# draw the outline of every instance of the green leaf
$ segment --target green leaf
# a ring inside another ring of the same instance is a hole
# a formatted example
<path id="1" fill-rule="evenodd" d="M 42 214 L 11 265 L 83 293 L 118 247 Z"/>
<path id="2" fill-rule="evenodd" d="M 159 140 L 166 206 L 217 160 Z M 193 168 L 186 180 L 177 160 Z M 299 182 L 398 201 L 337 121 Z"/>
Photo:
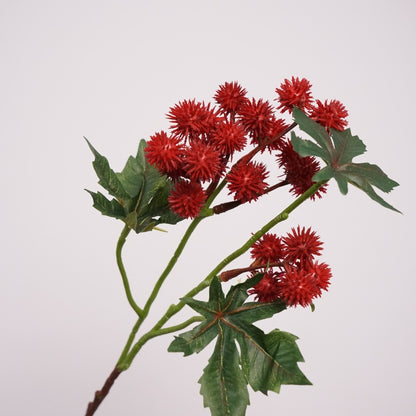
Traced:
<path id="1" fill-rule="evenodd" d="M 203 316 L 205 320 L 193 329 L 175 337 L 169 348 L 170 352 L 182 352 L 186 355 L 200 352 L 217 336 L 215 348 L 201 379 L 201 393 L 204 398 L 204 405 L 210 407 L 213 416 L 228 415 L 244 415 L 248 402 L 247 383 L 256 391 L 262 391 L 265 395 L 269 391 L 279 392 L 282 384 L 311 384 L 297 366 L 297 361 L 304 361 L 296 345 L 294 336 L 277 330 L 267 335 L 252 323 L 272 316 L 284 310 L 287 306 L 281 301 L 266 303 L 246 302 L 248 297 L 247 290 L 259 282 L 264 275 L 258 274 L 245 282 L 231 287 L 226 297 L 223 293 L 220 280 L 216 277 L 211 282 L 208 301 L 202 301 L 191 298 L 183 298 L 185 303 Z M 236 346 L 236 341 L 240 347 L 240 354 Z"/>
<path id="2" fill-rule="evenodd" d="M 91 150 L 95 157 L 93 164 L 94 169 L 99 179 L 99 184 L 105 189 L 109 192 L 109 194 L 115 197 L 121 201 L 125 201 L 130 198 L 128 194 L 119 180 L 116 174 L 110 167 L 107 159 L 98 152 L 86 138 L 85 138 Z"/>
<path id="3" fill-rule="evenodd" d="M 170 345 L 168 349 L 169 352 L 183 352 L 185 356 L 200 352 L 217 336 L 218 330 L 215 324 L 214 320 L 209 321 L 207 320 L 202 323 L 193 329 L 176 337 Z"/>
<path id="4" fill-rule="evenodd" d="M 377 165 L 373 165 L 368 163 L 355 163 L 346 166 L 344 172 L 343 170 L 344 175 L 350 177 L 351 183 L 355 183 L 361 187 L 367 182 L 375 186 L 384 192 L 389 192 L 396 186 L 398 186 L 398 183 L 390 179 Z M 365 181 L 360 182 L 364 177 Z"/>
<path id="5" fill-rule="evenodd" d="M 259 329 L 247 328 L 246 331 L 241 333 L 237 339 L 240 345 L 243 370 L 250 384 L 254 391 L 260 391 L 265 394 L 269 391 L 280 392 L 281 385 L 286 384 L 290 384 L 307 385 L 311 384 L 298 367 L 297 362 L 303 359 L 295 342 L 296 338 L 290 334 L 276 330 L 266 335 Z M 293 339 L 288 339 L 290 335 Z"/>
<path id="6" fill-rule="evenodd" d="M 324 149 L 313 142 L 309 140 L 304 140 L 300 138 L 292 131 L 291 134 L 291 142 L 294 149 L 299 155 L 303 157 L 308 156 L 314 156 L 319 157 L 325 161 L 328 159 L 329 153 Z"/>
<path id="7" fill-rule="evenodd" d="M 350 129 L 342 131 L 331 129 L 332 138 L 334 143 L 335 148 L 333 152 L 329 161 L 332 165 L 341 166 L 352 163 L 352 159 L 357 156 L 364 154 L 366 150 L 365 144 L 360 140 L 358 136 L 352 136 Z"/>
<path id="8" fill-rule="evenodd" d="M 300 370 L 298 366 L 298 362 L 305 362 L 296 343 L 297 337 L 294 335 L 284 331 L 274 330 L 265 336 L 265 344 L 266 348 L 275 361 L 278 362 L 281 368 L 280 374 L 276 374 L 280 378 L 279 383 L 282 384 L 308 385 L 312 384 L 304 375 Z"/>
<path id="9" fill-rule="evenodd" d="M 94 155 L 93 167 L 99 179 L 99 184 L 117 199 L 110 201 L 101 193 L 88 191 L 93 199 L 93 206 L 103 214 L 121 220 L 137 233 L 150 231 L 160 224 L 175 224 L 183 219 L 170 210 L 168 199 L 172 186 L 171 181 L 146 161 L 144 150 L 146 146 L 146 140 L 141 140 L 135 157 L 130 156 L 121 172 L 117 173 L 111 169 L 108 160 L 97 151 L 86 138 L 85 139 Z"/>
<path id="10" fill-rule="evenodd" d="M 332 153 L 333 149 L 333 145 L 331 141 L 330 137 L 324 127 L 310 119 L 305 113 L 294 106 L 293 111 L 293 115 L 296 122 L 302 130 L 308 133 L 328 155 Z"/>
<path id="11" fill-rule="evenodd" d="M 119 180 L 128 193 L 131 198 L 135 198 L 139 194 L 143 184 L 144 171 L 144 167 L 140 165 L 137 159 L 130 156 L 127 161 L 125 166 L 121 172 L 117 174 Z"/>
<path id="12" fill-rule="evenodd" d="M 202 376 L 199 380 L 201 387 L 200 392 L 204 399 L 204 407 L 209 407 L 211 411 L 211 416 L 244 416 L 246 413 L 246 408 L 249 403 L 249 396 L 247 388 L 247 383 L 239 365 L 239 356 L 231 331 L 227 328 L 218 323 L 218 336 L 216 346 L 207 366 L 205 368 Z"/>
<path id="13" fill-rule="evenodd" d="M 123 219 L 125 216 L 125 212 L 121 204 L 117 200 L 113 199 L 111 201 L 107 199 L 104 195 L 99 192 L 95 193 L 88 190 L 86 191 L 92 196 L 93 200 L 93 207 L 100 211 L 104 215 L 119 219 Z"/>
<path id="14" fill-rule="evenodd" d="M 389 192 L 393 187 L 398 185 L 397 183 L 386 176 L 378 166 L 365 163 L 361 164 L 354 164 L 350 165 L 345 168 L 344 177 L 348 178 L 349 183 L 353 184 L 366 193 L 369 197 L 385 207 L 400 213 L 399 211 L 384 200 L 374 191 L 372 184 L 385 192 Z"/>
<path id="15" fill-rule="evenodd" d="M 330 134 L 321 126 L 317 123 L 309 118 L 304 112 L 297 108 L 293 108 L 293 115 L 300 128 L 312 137 L 316 143 L 309 140 L 303 140 L 292 133 L 291 142 L 295 151 L 301 156 L 313 156 L 320 157 L 328 165 L 314 175 L 313 180 L 317 182 L 322 181 L 326 181 L 332 178 L 336 180 L 341 193 L 345 195 L 348 191 L 348 183 L 357 187 L 367 194 L 370 198 L 387 208 L 400 212 L 377 194 L 374 189 L 373 186 L 386 193 L 390 191 L 399 184 L 391 179 L 376 165 L 365 163 L 354 163 L 352 158 L 362 155 L 366 150 L 365 144 L 360 140 L 358 136 L 353 136 L 350 129 L 341 131 L 330 129 Z"/>

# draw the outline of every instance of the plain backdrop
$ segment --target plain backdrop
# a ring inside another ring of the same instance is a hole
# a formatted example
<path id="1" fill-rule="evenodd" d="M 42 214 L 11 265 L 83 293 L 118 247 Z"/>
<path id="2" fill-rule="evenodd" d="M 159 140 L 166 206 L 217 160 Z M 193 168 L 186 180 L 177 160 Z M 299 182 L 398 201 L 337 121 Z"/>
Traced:
<path id="1" fill-rule="evenodd" d="M 252 393 L 247 415 L 273 414 L 410 416 L 415 414 L 415 359 L 416 343 L 414 313 L 415 288 L 414 263 L 414 155 L 416 2 L 412 0 L 288 1 L 178 1 L 0 0 L 0 121 L 1 157 L 0 410 L 1 415 L 80 416 L 117 361 L 135 318 L 125 299 L 114 256 L 115 244 L 123 225 L 93 209 L 91 198 L 83 189 L 99 190 L 85 136 L 120 171 L 128 156 L 136 152 L 139 140 L 168 127 L 165 113 L 182 98 L 210 101 L 220 83 L 238 80 L 252 97 L 275 100 L 275 88 L 292 75 L 310 79 L 315 98 L 341 100 L 348 109 L 350 128 L 366 143 L 368 152 L 358 160 L 379 164 L 401 186 L 385 198 L 404 215 L 383 208 L 353 187 L 345 197 L 332 182 L 325 199 L 306 203 L 273 232 L 284 233 L 297 225 L 312 226 L 326 244 L 322 259 L 331 265 L 334 276 L 329 292 L 316 302 L 316 311 L 291 309 L 263 323 L 265 329 L 279 328 L 297 334 L 305 362 L 299 365 L 314 386 L 283 386 L 280 395 Z M 197 383 L 214 344 L 196 356 L 166 353 L 171 335 L 148 342 L 129 370 L 121 375 L 96 416 L 124 415 L 207 415 Z M 201 224 L 160 294 L 145 329 L 212 269 L 215 265 L 294 198 L 282 191 Z M 129 236 L 123 255 L 137 302 L 142 305 L 188 224 L 184 222 L 164 233 L 155 232 Z M 174 322 L 182 322 L 191 312 L 184 309 Z M 247 255 L 234 263 L 235 267 L 247 265 Z"/>

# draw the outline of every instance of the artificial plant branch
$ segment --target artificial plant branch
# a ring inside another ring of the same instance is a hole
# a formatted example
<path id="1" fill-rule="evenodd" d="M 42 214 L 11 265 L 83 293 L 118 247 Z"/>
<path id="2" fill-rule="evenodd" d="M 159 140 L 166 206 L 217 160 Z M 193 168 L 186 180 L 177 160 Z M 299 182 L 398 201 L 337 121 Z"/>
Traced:
<path id="1" fill-rule="evenodd" d="M 302 359 L 293 335 L 276 329 L 267 334 L 250 324 L 257 320 L 267 318 L 290 306 L 314 307 L 312 301 L 328 288 L 332 274 L 328 264 L 313 259 L 320 254 L 322 244 L 315 232 L 300 226 L 281 238 L 271 233 L 262 238 L 272 227 L 287 219 L 290 213 L 312 196 L 321 197 L 325 190 L 322 186 L 334 177 L 343 195 L 347 193 L 348 182 L 363 190 L 371 198 L 385 207 L 396 210 L 376 193 L 373 187 L 387 193 L 399 184 L 389 178 L 378 166 L 367 163 L 356 163 L 351 160 L 365 151 L 365 144 L 346 127 L 348 113 L 342 103 L 336 100 L 315 102 L 310 92 L 311 85 L 308 80 L 293 77 L 276 88 L 279 104 L 276 110 L 293 116 L 293 123 L 287 124 L 268 100 L 247 98 L 245 89 L 236 82 L 221 84 L 214 98 L 218 106 L 211 107 L 195 100 L 185 100 L 172 107 L 167 115 L 170 123 L 169 133 L 161 131 L 140 142 L 136 156 L 130 156 L 121 172 L 113 171 L 105 157 L 101 155 L 88 143 L 94 155 L 93 166 L 101 185 L 108 193 L 110 199 L 100 192 L 89 192 L 96 208 L 104 215 L 123 221 L 125 225 L 117 242 L 116 257 L 127 299 L 137 316 L 115 368 L 89 405 L 86 416 L 92 416 L 121 372 L 129 368 L 136 355 L 150 339 L 178 331 L 195 322 L 200 322 L 196 327 L 175 338 L 169 350 L 188 354 L 200 351 L 216 337 L 218 342 L 200 381 L 205 406 L 210 407 L 212 416 L 244 416 L 248 401 L 247 385 L 266 394 L 270 391 L 278 392 L 282 384 L 310 384 L 296 366 Z M 206 277 L 175 304 L 171 305 L 151 329 L 140 335 L 139 331 L 163 285 L 184 250 L 197 226 L 204 219 L 230 210 L 286 185 L 290 182 L 291 191 L 298 195 L 311 183 L 315 183 L 218 264 Z M 122 258 L 122 249 L 131 230 L 140 233 L 156 229 L 161 224 L 176 224 L 185 218 L 193 218 L 167 265 L 157 279 L 142 309 L 134 300 Z M 275 152 L 286 179 L 271 186 L 266 183 L 269 172 L 265 163 L 256 160 L 265 150 Z M 222 272 L 229 264 L 256 244 L 251 256 L 256 260 L 249 266 Z M 227 295 L 223 293 L 220 282 L 260 268 L 261 272 L 232 287 Z M 165 326 L 165 324 L 187 304 L 199 314 L 176 325 Z M 214 200 L 226 185 L 235 200 L 210 207 Z M 301 139 L 292 130 L 290 143 L 280 139 L 297 125 L 315 141 Z M 209 286 L 209 302 L 203 302 L 193 298 Z M 238 153 L 242 155 L 234 164 L 231 158 Z M 321 170 L 316 156 L 327 165 Z M 255 301 L 244 302 L 252 294 Z M 268 270 L 269 267 L 279 267 L 279 271 Z"/>

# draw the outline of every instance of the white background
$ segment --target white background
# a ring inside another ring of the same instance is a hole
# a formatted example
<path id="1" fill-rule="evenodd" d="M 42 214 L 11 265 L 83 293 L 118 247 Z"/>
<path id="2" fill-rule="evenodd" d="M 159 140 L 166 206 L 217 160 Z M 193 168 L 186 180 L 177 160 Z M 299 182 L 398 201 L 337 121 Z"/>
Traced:
<path id="1" fill-rule="evenodd" d="M 114 258 L 115 243 L 123 225 L 96 212 L 85 189 L 99 190 L 91 164 L 92 156 L 82 137 L 87 136 L 101 153 L 107 156 L 115 170 L 120 170 L 128 156 L 136 151 L 138 140 L 167 127 L 166 113 L 179 99 L 192 98 L 209 101 L 220 83 L 238 80 L 253 97 L 273 100 L 280 82 L 293 75 L 310 79 L 315 97 L 340 99 L 349 109 L 351 130 L 365 142 L 369 151 L 360 160 L 378 164 L 402 185 L 385 198 L 405 215 L 386 210 L 355 189 L 342 196 L 333 182 L 325 199 L 304 205 L 274 232 L 284 232 L 299 224 L 313 227 L 325 243 L 324 260 L 332 266 L 334 276 L 330 291 L 316 303 L 317 311 L 291 309 L 263 324 L 268 330 L 276 327 L 296 334 L 305 360 L 301 367 L 314 386 L 284 386 L 280 395 L 252 393 L 247 415 L 268 414 L 317 415 L 413 415 L 415 411 L 414 384 L 416 340 L 414 326 L 414 225 L 413 208 L 415 139 L 414 135 L 416 3 L 412 1 L 243 1 L 40 1 L 2 0 L 0 4 L 0 106 L 1 169 L 0 410 L 2 415 L 82 416 L 94 391 L 100 387 L 115 364 L 135 318 L 125 299 Z M 166 352 L 172 336 L 151 340 L 127 372 L 122 374 L 96 415 L 210 415 L 202 404 L 197 381 L 211 351 L 187 358 Z M 217 218 L 211 218 L 198 229 L 154 307 L 151 322 L 204 276 L 222 259 L 292 200 L 283 191 Z M 156 232 L 129 236 L 124 255 L 136 299 L 141 305 L 185 229 L 185 221 L 165 234 Z M 243 257 L 235 266 L 247 265 L 248 257 Z M 184 310 L 177 323 L 189 316 Z"/>

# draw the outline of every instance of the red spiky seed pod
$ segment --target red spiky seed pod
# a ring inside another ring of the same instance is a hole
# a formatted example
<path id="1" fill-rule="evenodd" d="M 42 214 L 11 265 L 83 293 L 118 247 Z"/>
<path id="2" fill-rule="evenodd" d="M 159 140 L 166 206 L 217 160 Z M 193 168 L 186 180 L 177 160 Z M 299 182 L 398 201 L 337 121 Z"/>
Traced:
<path id="1" fill-rule="evenodd" d="M 191 181 L 201 181 L 203 182 L 212 180 L 221 172 L 222 166 L 220 155 L 220 152 L 211 145 L 200 141 L 194 141 L 185 149 L 184 156 L 184 169 Z"/>
<path id="2" fill-rule="evenodd" d="M 290 233 L 283 237 L 282 241 L 285 246 L 284 250 L 285 258 L 288 263 L 294 263 L 298 261 L 305 267 L 311 265 L 314 257 L 321 254 L 323 244 L 314 230 L 313 232 L 309 226 L 308 230 L 303 227 L 297 226 L 297 228 L 292 228 Z"/>
<path id="3" fill-rule="evenodd" d="M 280 298 L 280 293 L 278 284 L 279 280 L 279 273 L 269 270 L 264 273 L 262 278 L 259 283 L 248 290 L 248 294 L 254 295 L 256 301 L 261 302 L 274 302 Z"/>
<path id="4" fill-rule="evenodd" d="M 168 199 L 171 210 L 182 218 L 193 218 L 197 217 L 206 200 L 206 194 L 200 183 L 181 180 L 175 184 Z"/>
<path id="5" fill-rule="evenodd" d="M 202 102 L 197 102 L 194 100 L 185 100 L 180 102 L 171 108 L 167 116 L 171 123 L 171 129 L 174 134 L 186 140 L 193 140 L 211 133 L 219 119 L 217 111 L 210 107 L 210 104 L 205 104 Z"/>
<path id="6" fill-rule="evenodd" d="M 236 82 L 226 82 L 222 85 L 220 85 L 214 97 L 216 101 L 220 106 L 221 113 L 226 114 L 234 114 L 238 112 L 247 99 L 246 96 L 247 91 L 243 88 Z"/>
<path id="7" fill-rule="evenodd" d="M 318 289 L 327 291 L 330 284 L 330 280 L 332 276 L 331 268 L 325 263 L 320 263 L 314 262 L 308 269 L 309 273 L 311 274 L 317 285 Z"/>
<path id="8" fill-rule="evenodd" d="M 151 136 L 145 149 L 145 153 L 147 161 L 158 169 L 162 173 L 168 175 L 180 169 L 182 163 L 183 147 L 179 138 L 175 136 L 169 135 L 166 132 L 162 131 Z"/>
<path id="9" fill-rule="evenodd" d="M 276 92 L 278 95 L 278 100 L 281 104 L 277 107 L 283 113 L 287 111 L 292 114 L 293 105 L 303 110 L 306 110 L 310 108 L 313 99 L 310 90 L 312 86 L 308 80 L 304 78 L 300 79 L 297 76 L 296 78 L 292 76 L 291 80 L 285 79 L 283 83 L 280 86 L 280 88 L 276 88 Z"/>
<path id="10" fill-rule="evenodd" d="M 248 100 L 244 103 L 239 111 L 239 120 L 245 129 L 253 139 L 258 141 L 263 139 L 272 128 L 273 128 L 274 114 L 273 108 L 269 102 L 261 99 L 257 100 L 253 99 L 250 101 Z"/>
<path id="11" fill-rule="evenodd" d="M 271 233 L 265 233 L 263 237 L 254 243 L 250 251 L 251 257 L 255 260 L 255 264 L 262 265 L 266 265 L 270 263 L 275 263 L 281 261 L 284 257 L 284 247 L 282 243 L 281 238 L 275 234 Z"/>
<path id="12" fill-rule="evenodd" d="M 320 295 L 320 291 L 311 275 L 305 269 L 294 267 L 288 267 L 285 273 L 279 278 L 278 287 L 280 297 L 286 302 L 288 306 L 299 306 L 305 307 L 311 304 L 312 300 L 316 297 Z"/>
<path id="13" fill-rule="evenodd" d="M 332 100 L 328 102 L 326 99 L 323 104 L 320 100 L 316 100 L 316 106 L 312 107 L 310 114 L 310 118 L 317 122 L 323 126 L 329 131 L 330 127 L 336 130 L 343 131 L 347 127 L 348 123 L 346 119 L 348 112 L 345 107 L 340 101 L 336 100 Z"/>
<path id="14" fill-rule="evenodd" d="M 251 161 L 248 163 L 239 163 L 235 164 L 227 175 L 228 188 L 230 192 L 234 194 L 234 199 L 243 202 L 250 202 L 257 199 L 264 191 L 268 186 L 265 181 L 268 175 L 268 173 L 264 164 Z"/>
<path id="15" fill-rule="evenodd" d="M 224 155 L 232 155 L 234 152 L 243 150 L 247 142 L 246 133 L 243 127 L 238 123 L 227 121 L 225 121 L 218 124 L 215 132 L 209 141 Z"/>

